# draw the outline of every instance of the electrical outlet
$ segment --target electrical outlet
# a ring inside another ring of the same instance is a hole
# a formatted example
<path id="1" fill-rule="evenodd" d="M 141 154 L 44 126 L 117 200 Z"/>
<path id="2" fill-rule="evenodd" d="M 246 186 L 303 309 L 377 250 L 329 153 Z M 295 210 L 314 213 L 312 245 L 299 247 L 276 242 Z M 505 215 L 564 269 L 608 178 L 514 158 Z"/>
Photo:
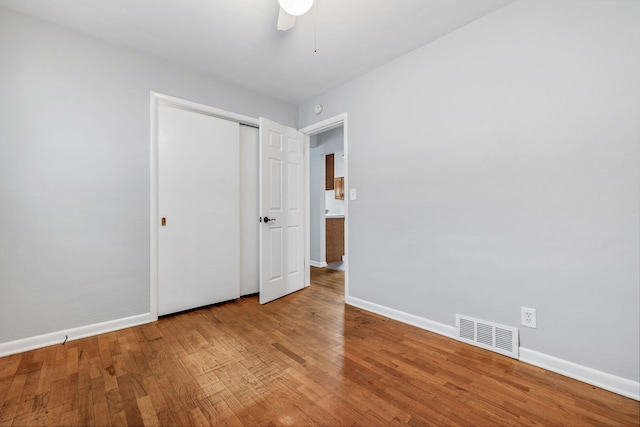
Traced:
<path id="1" fill-rule="evenodd" d="M 537 324 L 536 309 L 531 308 L 521 307 L 521 324 L 526 327 L 537 328 Z"/>

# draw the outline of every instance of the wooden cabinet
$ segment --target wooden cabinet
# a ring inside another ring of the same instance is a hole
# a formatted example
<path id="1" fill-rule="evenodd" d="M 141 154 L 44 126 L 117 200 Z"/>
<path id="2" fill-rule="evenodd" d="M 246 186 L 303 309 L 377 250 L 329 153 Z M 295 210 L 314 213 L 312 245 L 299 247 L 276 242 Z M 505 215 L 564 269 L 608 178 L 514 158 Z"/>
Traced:
<path id="1" fill-rule="evenodd" d="M 329 263 L 342 261 L 342 257 L 344 254 L 344 218 L 326 218 L 326 262 Z"/>
<path id="2" fill-rule="evenodd" d="M 325 156 L 326 164 L 326 181 L 325 190 L 334 190 L 334 154 L 330 154 Z"/>
<path id="3" fill-rule="evenodd" d="M 344 177 L 334 178 L 335 198 L 335 199 L 340 200 L 344 200 Z"/>

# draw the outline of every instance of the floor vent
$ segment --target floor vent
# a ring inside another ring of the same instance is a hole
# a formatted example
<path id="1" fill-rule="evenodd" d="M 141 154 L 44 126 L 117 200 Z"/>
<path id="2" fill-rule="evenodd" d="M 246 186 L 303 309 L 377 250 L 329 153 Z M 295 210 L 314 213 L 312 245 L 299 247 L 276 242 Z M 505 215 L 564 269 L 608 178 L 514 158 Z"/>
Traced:
<path id="1" fill-rule="evenodd" d="M 461 341 L 517 359 L 519 358 L 519 352 L 518 329 L 513 327 L 506 326 L 457 314 L 456 317 L 456 338 Z"/>

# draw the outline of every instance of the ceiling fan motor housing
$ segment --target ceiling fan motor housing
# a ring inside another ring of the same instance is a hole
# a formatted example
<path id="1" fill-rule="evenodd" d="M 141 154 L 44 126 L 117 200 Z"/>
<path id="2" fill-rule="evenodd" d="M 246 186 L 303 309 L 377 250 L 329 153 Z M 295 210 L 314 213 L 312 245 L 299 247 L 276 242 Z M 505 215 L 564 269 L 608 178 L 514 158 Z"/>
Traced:
<path id="1" fill-rule="evenodd" d="M 280 7 L 287 13 L 293 16 L 299 16 L 304 14 L 309 11 L 313 4 L 314 0 L 278 0 Z"/>

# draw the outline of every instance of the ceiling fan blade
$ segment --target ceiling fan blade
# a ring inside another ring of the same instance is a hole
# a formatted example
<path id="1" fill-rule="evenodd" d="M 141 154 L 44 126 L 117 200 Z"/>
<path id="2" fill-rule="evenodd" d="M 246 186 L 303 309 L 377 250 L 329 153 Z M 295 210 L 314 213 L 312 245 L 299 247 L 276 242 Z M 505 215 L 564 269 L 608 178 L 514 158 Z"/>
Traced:
<path id="1" fill-rule="evenodd" d="M 277 24 L 277 29 L 282 31 L 286 31 L 294 27 L 296 22 L 296 17 L 289 14 L 280 7 L 279 14 Z"/>

